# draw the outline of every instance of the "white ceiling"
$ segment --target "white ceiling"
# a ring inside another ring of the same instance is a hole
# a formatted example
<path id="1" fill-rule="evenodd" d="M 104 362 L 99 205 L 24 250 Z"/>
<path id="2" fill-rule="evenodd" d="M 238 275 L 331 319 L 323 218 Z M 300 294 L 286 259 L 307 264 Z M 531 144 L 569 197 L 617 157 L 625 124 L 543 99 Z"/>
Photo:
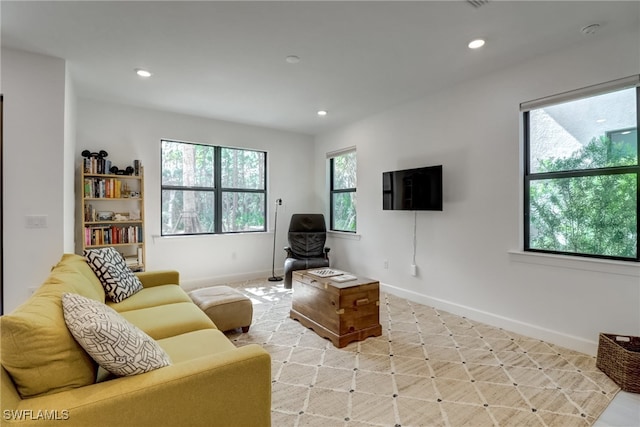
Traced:
<path id="1" fill-rule="evenodd" d="M 0 5 L 2 45 L 66 59 L 76 86 L 77 96 L 313 134 L 321 133 L 462 81 L 549 52 L 640 26 L 640 1 L 491 1 L 477 8 L 462 0 L 438 1 L 354 1 L 224 2 L 210 1 L 112 2 L 74 1 L 2 1 Z M 467 48 L 468 41 L 481 36 L 488 42 L 484 48 L 474 51 Z M 599 33 L 585 37 L 579 29 L 594 22 L 601 25 Z M 132 71 L 139 66 L 155 73 L 151 79 L 143 80 Z M 287 55 L 298 55 L 302 61 L 294 65 L 285 62 Z M 329 115 L 322 118 L 315 115 L 318 109 L 328 110 Z"/>

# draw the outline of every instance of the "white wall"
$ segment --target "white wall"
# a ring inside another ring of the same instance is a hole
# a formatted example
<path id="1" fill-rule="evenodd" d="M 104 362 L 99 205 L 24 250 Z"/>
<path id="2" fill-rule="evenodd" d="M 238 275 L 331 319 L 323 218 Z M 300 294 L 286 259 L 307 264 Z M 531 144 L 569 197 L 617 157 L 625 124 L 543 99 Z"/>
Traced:
<path id="1" fill-rule="evenodd" d="M 4 96 L 4 187 L 3 191 L 4 207 L 3 241 L 4 245 L 4 312 L 9 312 L 28 297 L 30 288 L 39 286 L 46 277 L 50 269 L 62 256 L 64 242 L 64 160 L 63 151 L 65 135 L 64 117 L 65 107 L 65 63 L 62 59 L 2 48 L 2 58 L 1 91 Z M 45 215 L 48 228 L 26 228 L 27 215 Z"/>
<path id="2" fill-rule="evenodd" d="M 93 151 L 106 150 L 113 165 L 123 168 L 133 164 L 134 159 L 141 159 L 145 173 L 145 203 L 147 269 L 176 269 L 180 271 L 182 285 L 187 288 L 228 281 L 271 276 L 272 263 L 274 208 L 276 198 L 283 198 L 284 206 L 279 206 L 275 264 L 276 272 L 282 271 L 286 244 L 286 232 L 292 212 L 316 211 L 320 204 L 314 199 L 313 184 L 313 167 L 309 167 L 313 154 L 313 139 L 309 136 L 259 127 L 163 112 L 79 98 L 77 108 L 77 139 L 76 160 L 79 164 L 83 149 Z M 160 142 L 162 138 L 267 151 L 268 169 L 268 233 L 252 233 L 231 235 L 160 237 Z"/>
<path id="3" fill-rule="evenodd" d="M 63 156 L 64 160 L 63 183 L 63 193 L 64 197 L 63 206 L 63 239 L 64 237 L 63 248 L 64 252 L 73 253 L 75 248 L 75 214 L 76 209 L 75 196 L 75 185 L 76 143 L 76 98 L 74 85 L 68 68 L 65 75 L 65 100 L 64 123 L 64 141 Z"/>
<path id="4" fill-rule="evenodd" d="M 640 266 L 588 261 L 565 261 L 557 257 L 538 257 L 509 252 L 521 248 L 521 138 L 519 104 L 526 101 L 639 73 L 638 30 L 616 36 L 591 38 L 569 50 L 556 53 L 458 85 L 318 137 L 315 149 L 317 179 L 316 192 L 328 206 L 325 184 L 325 153 L 353 145 L 357 146 L 358 174 L 357 202 L 359 239 L 331 238 L 333 266 L 379 279 L 388 291 L 456 313 L 593 354 L 600 331 L 640 335 Z M 440 164 L 444 166 L 444 212 L 417 212 L 417 253 L 418 277 L 411 277 L 409 268 L 412 261 L 414 212 L 382 211 L 382 171 Z M 388 260 L 389 268 L 384 268 L 384 260 Z"/>

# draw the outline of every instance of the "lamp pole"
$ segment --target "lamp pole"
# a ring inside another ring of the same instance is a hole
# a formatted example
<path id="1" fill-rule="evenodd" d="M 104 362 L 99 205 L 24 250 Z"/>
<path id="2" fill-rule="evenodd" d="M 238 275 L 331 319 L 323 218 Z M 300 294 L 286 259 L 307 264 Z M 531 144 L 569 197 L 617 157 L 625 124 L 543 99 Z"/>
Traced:
<path id="1" fill-rule="evenodd" d="M 277 224 L 278 206 L 282 204 L 282 199 L 278 198 L 275 202 L 275 207 L 274 230 L 273 246 L 272 257 L 272 276 L 268 278 L 268 281 L 274 282 L 283 280 L 283 278 L 275 275 L 275 252 L 276 244 L 277 228 Z"/>

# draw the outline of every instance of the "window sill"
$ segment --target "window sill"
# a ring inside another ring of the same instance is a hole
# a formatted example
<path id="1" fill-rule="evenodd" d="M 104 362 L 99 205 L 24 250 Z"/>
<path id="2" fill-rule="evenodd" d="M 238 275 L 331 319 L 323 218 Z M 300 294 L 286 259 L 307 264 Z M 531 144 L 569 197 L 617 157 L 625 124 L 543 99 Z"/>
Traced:
<path id="1" fill-rule="evenodd" d="M 153 240 L 170 240 L 177 239 L 194 238 L 198 239 L 207 238 L 217 238 L 229 236 L 245 236 L 268 235 L 273 235 L 273 229 L 268 231 L 243 232 L 227 233 L 217 233 L 190 234 L 162 235 L 153 235 L 151 236 Z"/>
<path id="2" fill-rule="evenodd" d="M 528 252 L 517 250 L 508 251 L 510 260 L 517 262 L 558 267 L 563 268 L 590 271 L 611 274 L 615 274 L 640 278 L 640 263 L 601 259 L 575 257 L 562 255 Z"/>
<path id="3" fill-rule="evenodd" d="M 361 235 L 354 233 L 345 232 L 333 231 L 327 231 L 327 235 L 333 238 L 347 239 L 350 240 L 359 240 L 361 239 Z"/>

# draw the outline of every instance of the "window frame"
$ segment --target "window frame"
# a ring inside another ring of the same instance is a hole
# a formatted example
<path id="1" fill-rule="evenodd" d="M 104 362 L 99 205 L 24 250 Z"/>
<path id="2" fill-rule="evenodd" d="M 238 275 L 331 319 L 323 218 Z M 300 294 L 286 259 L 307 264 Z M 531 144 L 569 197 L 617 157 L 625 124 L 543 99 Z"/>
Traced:
<path id="1" fill-rule="evenodd" d="M 263 233 L 267 231 L 267 219 L 268 215 L 267 208 L 267 165 L 268 154 L 266 151 L 233 147 L 214 145 L 204 143 L 190 142 L 164 138 L 161 141 L 160 180 L 160 213 L 161 215 L 160 226 L 161 237 L 193 236 L 208 235 L 218 235 L 248 233 Z M 165 234 L 163 230 L 162 220 L 163 208 L 163 194 L 164 190 L 184 191 L 207 192 L 213 193 L 214 204 L 213 208 L 214 212 L 213 219 L 214 228 L 213 232 L 189 233 L 175 233 Z M 213 187 L 199 186 L 169 185 L 164 184 L 162 178 L 163 171 L 162 148 L 164 142 L 210 147 L 214 150 L 213 158 L 214 178 Z M 264 187 L 260 189 L 240 188 L 222 187 L 222 149 L 228 149 L 261 153 L 264 155 L 263 176 Z M 222 231 L 223 210 L 222 212 L 223 199 L 224 193 L 257 194 L 264 194 L 263 210 L 264 216 L 263 226 L 261 230 Z"/>
<path id="2" fill-rule="evenodd" d="M 356 230 L 348 230 L 336 229 L 335 225 L 334 204 L 334 194 L 339 194 L 352 193 L 357 194 L 357 182 L 355 187 L 340 189 L 334 188 L 334 184 L 335 164 L 334 160 L 335 158 L 353 153 L 355 156 L 356 150 L 352 148 L 346 150 L 328 154 L 329 162 L 329 215 L 330 219 L 329 224 L 329 231 L 356 234 L 357 230 L 357 207 L 356 210 Z M 356 169 L 357 167 L 357 155 L 356 157 Z"/>
<path id="3" fill-rule="evenodd" d="M 528 252 L 553 254 L 570 256 L 613 260 L 638 263 L 640 259 L 640 157 L 636 165 L 608 167 L 587 169 L 578 169 L 548 172 L 531 172 L 530 131 L 530 111 L 542 107 L 560 104 L 566 102 L 635 87 L 636 105 L 636 128 L 631 128 L 637 130 L 640 125 L 640 76 L 632 76 L 631 78 L 621 79 L 620 84 L 616 85 L 609 82 L 602 85 L 602 89 L 598 91 L 596 86 L 561 94 L 544 99 L 521 104 L 523 131 L 523 154 L 524 158 L 523 169 L 523 251 Z M 535 248 L 531 248 L 530 236 L 530 211 L 531 183 L 540 180 L 616 175 L 614 174 L 635 174 L 636 180 L 636 258 L 617 256 L 572 252 Z M 638 152 L 640 155 L 640 138 L 636 138 Z M 625 84 L 621 81 L 630 81 L 634 84 Z M 527 107 L 526 104 L 536 104 Z"/>

